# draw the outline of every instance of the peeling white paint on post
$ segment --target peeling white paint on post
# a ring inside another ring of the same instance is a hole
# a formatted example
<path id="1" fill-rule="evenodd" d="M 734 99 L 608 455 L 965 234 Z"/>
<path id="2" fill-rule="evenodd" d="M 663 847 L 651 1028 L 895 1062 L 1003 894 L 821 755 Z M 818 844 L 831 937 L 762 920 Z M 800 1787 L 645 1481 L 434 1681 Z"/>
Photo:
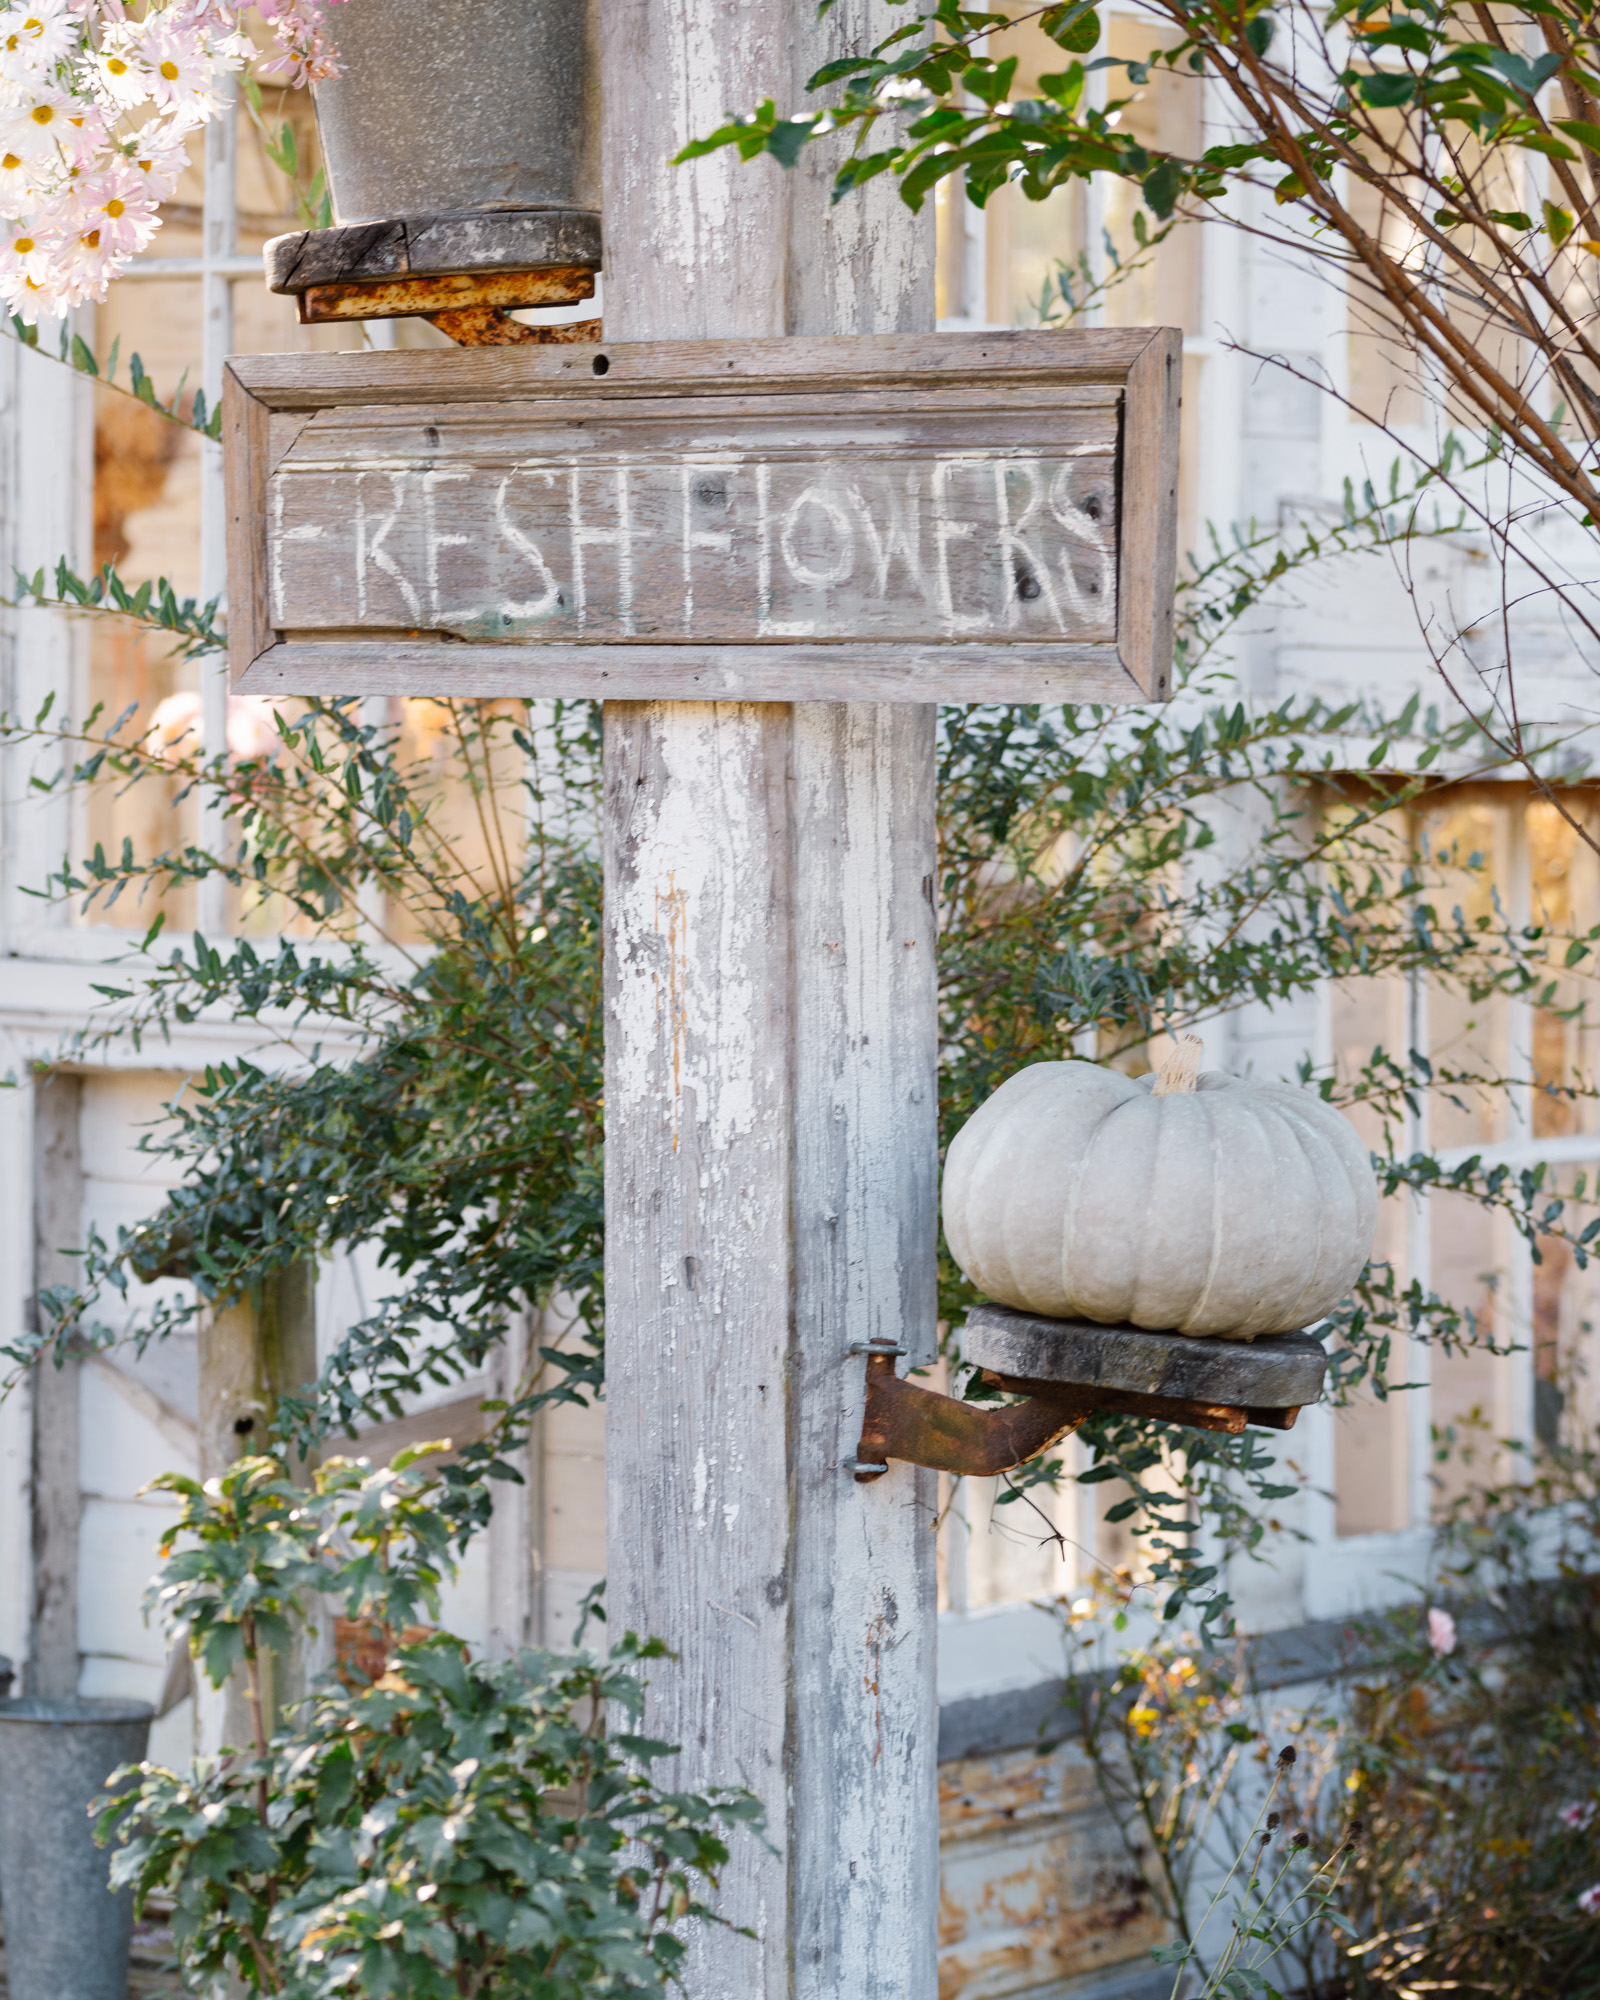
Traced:
<path id="1" fill-rule="evenodd" d="M 864 1373 L 849 1344 L 888 1335 L 924 1359 L 933 1353 L 936 1228 L 933 710 L 919 706 L 612 703 L 606 713 L 608 1534 L 608 1629 L 659 1632 L 682 1656 L 655 1674 L 649 1730 L 683 1744 L 674 1784 L 746 1783 L 766 1801 L 775 1854 L 740 1839 L 720 1907 L 757 1939 L 709 1930 L 697 1941 L 686 1984 L 705 2000 L 926 2000 L 937 1988 L 933 1477 L 902 1465 L 868 1488 L 839 1468 L 858 1436 Z M 603 10 L 608 332 L 616 340 L 927 329 L 932 323 L 932 235 L 879 184 L 830 213 L 824 178 L 718 157 L 681 170 L 665 164 L 682 143 L 767 93 L 797 104 L 797 80 L 890 17 L 859 0 L 815 26 L 813 0 L 614 0 Z"/>

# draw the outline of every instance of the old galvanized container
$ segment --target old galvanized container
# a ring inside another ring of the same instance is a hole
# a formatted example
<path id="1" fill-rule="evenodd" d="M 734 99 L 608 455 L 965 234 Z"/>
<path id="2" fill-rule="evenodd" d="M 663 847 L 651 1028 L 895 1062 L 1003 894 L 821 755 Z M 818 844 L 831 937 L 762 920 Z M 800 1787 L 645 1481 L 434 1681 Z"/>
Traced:
<path id="1" fill-rule="evenodd" d="M 116 1766 L 144 1758 L 153 1709 L 146 1703 L 105 1699 L 34 1696 L 0 1701 L 0 1908 L 10 2000 L 126 2000 L 132 1922 L 131 1895 L 109 1892 L 109 1854 L 95 1844 L 87 1810 Z"/>
<path id="2" fill-rule="evenodd" d="M 599 210 L 597 74 L 591 55 L 591 0 L 345 0 L 327 14 L 344 74 L 315 87 L 314 97 L 336 223 L 343 225 L 404 217 L 526 209 Z"/>

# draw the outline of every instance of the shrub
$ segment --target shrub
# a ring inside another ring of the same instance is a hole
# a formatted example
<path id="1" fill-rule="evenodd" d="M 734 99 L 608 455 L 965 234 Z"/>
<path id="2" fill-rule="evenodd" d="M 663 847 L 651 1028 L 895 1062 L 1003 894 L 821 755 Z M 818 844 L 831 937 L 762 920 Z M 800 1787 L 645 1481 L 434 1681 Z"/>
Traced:
<path id="1" fill-rule="evenodd" d="M 178 1772 L 150 1763 L 116 1774 L 100 1809 L 100 1838 L 117 1842 L 111 1879 L 132 1888 L 138 1910 L 155 1891 L 172 1896 L 177 1955 L 189 1984 L 202 1994 L 246 1990 L 308 2000 L 358 1993 L 379 2000 L 448 2000 L 491 1992 L 508 2000 L 556 2000 L 657 1993 L 672 1981 L 686 1949 L 682 1929 L 712 1916 L 699 1896 L 728 1858 L 724 1832 L 759 1815 L 748 1794 L 689 1795 L 660 1789 L 648 1771 L 673 1748 L 633 1733 L 645 1693 L 638 1667 L 667 1649 L 628 1634 L 605 1661 L 524 1651 L 508 1662 L 482 1662 L 445 1631 L 395 1641 L 418 1609 L 435 1611 L 450 1527 L 436 1505 L 437 1485 L 407 1452 L 385 1472 L 338 1459 L 319 1469 L 310 1492 L 292 1485 L 275 1459 L 245 1459 L 208 1487 L 169 1474 L 156 1483 L 186 1502 L 151 1594 L 171 1624 L 186 1627 L 198 1661 L 214 1685 L 243 1672 L 256 1743 Z M 305 1632 L 311 1597 L 338 1597 L 351 1618 L 382 1630 L 386 1665 L 375 1681 L 346 1665 L 327 1674 L 284 1727 L 270 1733 L 260 1684 L 264 1650 Z"/>

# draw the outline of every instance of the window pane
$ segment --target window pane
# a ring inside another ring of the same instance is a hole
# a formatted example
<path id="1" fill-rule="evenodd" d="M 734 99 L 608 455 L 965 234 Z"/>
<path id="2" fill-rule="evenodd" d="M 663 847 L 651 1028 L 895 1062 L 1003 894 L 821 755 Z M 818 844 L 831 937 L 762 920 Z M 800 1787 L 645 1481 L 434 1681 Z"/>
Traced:
<path id="1" fill-rule="evenodd" d="M 1511 814 L 1523 808 L 1520 790 L 1494 796 L 1475 790 L 1451 795 L 1418 816 L 1418 835 L 1431 857 L 1441 885 L 1431 898 L 1442 930 L 1464 921 L 1469 927 L 1491 929 L 1503 925 L 1514 906 Z M 1477 1001 L 1436 981 L 1430 984 L 1427 1012 L 1428 1055 L 1435 1071 L 1503 1078 L 1512 1072 L 1507 1001 L 1500 995 Z M 1431 1150 L 1480 1146 L 1511 1137 L 1505 1092 L 1441 1081 L 1429 1092 L 1427 1144 Z"/>
<path id="2" fill-rule="evenodd" d="M 1571 971 L 1561 970 L 1562 949 L 1558 946 L 1553 955 L 1557 990 L 1552 1007 L 1536 1011 L 1533 1028 L 1533 1068 L 1538 1085 L 1532 1108 L 1533 1133 L 1541 1139 L 1600 1131 L 1600 1108 L 1592 1098 L 1565 1099 L 1550 1092 L 1575 1085 L 1592 1088 L 1600 1049 L 1595 1021 L 1562 1020 L 1561 1013 L 1594 1000 L 1594 980 L 1587 961 Z M 1531 881 L 1532 920 L 1560 936 L 1587 932 L 1600 922 L 1600 859 L 1556 806 L 1544 799 L 1531 799 L 1525 809 Z"/>
<path id="3" fill-rule="evenodd" d="M 1336 1531 L 1340 1536 L 1397 1530 L 1410 1524 L 1407 1398 L 1404 1394 L 1385 1401 L 1364 1390 L 1334 1417 Z M 1398 1055 L 1407 1047 L 1410 988 L 1401 976 L 1345 981 L 1330 993 L 1331 1042 L 1338 1075 L 1347 1085 L 1355 1082 L 1376 1048 Z M 1398 1285 L 1406 1284 L 1409 1197 L 1399 1193 L 1381 1203 L 1373 1254 L 1376 1261 L 1393 1265 Z M 1370 1150 L 1382 1150 L 1385 1144 L 1381 1117 L 1374 1107 L 1358 1105 L 1348 1115 Z M 1392 1356 L 1389 1372 L 1395 1381 L 1407 1378 L 1403 1347 Z"/>

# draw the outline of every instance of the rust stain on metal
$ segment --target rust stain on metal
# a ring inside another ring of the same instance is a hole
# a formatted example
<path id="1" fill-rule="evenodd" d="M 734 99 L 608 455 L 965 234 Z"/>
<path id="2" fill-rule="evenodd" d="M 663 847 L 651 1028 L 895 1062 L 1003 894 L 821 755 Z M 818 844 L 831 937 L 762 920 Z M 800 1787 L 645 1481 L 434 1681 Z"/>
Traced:
<path id="1" fill-rule="evenodd" d="M 1299 1412 L 1295 1409 L 1264 1410 L 985 1373 L 986 1382 L 1029 1399 L 1010 1405 L 976 1405 L 945 1396 L 896 1375 L 891 1354 L 871 1354 L 866 1359 L 866 1402 L 857 1459 L 865 1468 L 897 1459 L 960 1475 L 989 1476 L 1016 1467 L 1059 1441 L 1093 1414 L 1106 1411 L 1142 1415 L 1190 1427 L 1239 1435 L 1251 1422 L 1288 1430 Z M 853 1476 L 862 1485 L 884 1476 L 883 1471 L 861 1470 Z"/>
<path id="2" fill-rule="evenodd" d="M 867 1466 L 892 1458 L 972 1476 L 996 1473 L 1022 1463 L 1075 1429 L 1091 1412 L 1092 1405 L 1037 1397 L 1024 1404 L 985 1407 L 946 1397 L 896 1375 L 891 1354 L 872 1354 L 867 1357 L 867 1398 L 857 1460 Z M 884 1474 L 864 1470 L 854 1475 L 863 1485 Z"/>
<path id="3" fill-rule="evenodd" d="M 1023 1750 L 958 1761 L 941 1767 L 940 2000 L 994 2000 L 1060 1988 L 1061 1982 L 1122 1964 L 1138 1964 L 1168 1934 L 1101 1803 L 1089 1764 L 1074 1741 L 1046 1750 Z"/>
<path id="4" fill-rule="evenodd" d="M 341 282 L 315 285 L 296 295 L 299 321 L 308 324 L 392 317 L 425 316 L 438 312 L 484 307 L 505 310 L 577 303 L 594 296 L 594 271 L 577 267 L 555 267 L 541 270 L 415 276 L 386 280 Z"/>
<path id="5" fill-rule="evenodd" d="M 493 306 L 471 306 L 421 315 L 461 346 L 477 346 L 533 343 L 546 344 L 569 344 L 597 342 L 602 338 L 600 319 L 553 325 L 529 325 L 512 319 L 504 309 Z"/>

